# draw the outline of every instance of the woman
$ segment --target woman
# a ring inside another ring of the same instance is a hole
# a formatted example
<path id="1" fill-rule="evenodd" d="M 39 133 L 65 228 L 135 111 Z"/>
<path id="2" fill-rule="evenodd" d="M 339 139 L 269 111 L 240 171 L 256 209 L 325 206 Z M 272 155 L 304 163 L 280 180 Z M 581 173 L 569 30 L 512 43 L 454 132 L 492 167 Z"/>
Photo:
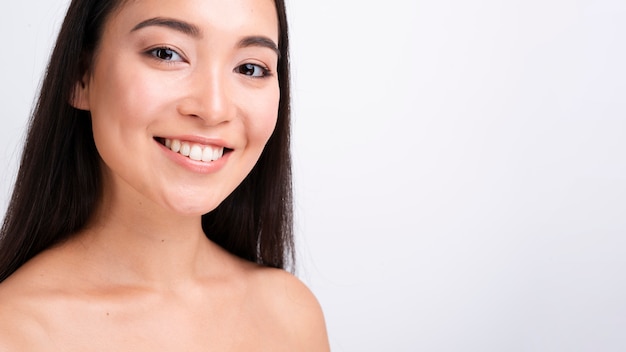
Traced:
<path id="1" fill-rule="evenodd" d="M 55 48 L 32 119 L 18 177 L 2 230 L 0 257 L 0 351 L 101 351 L 328 351 L 328 343 L 320 306 L 307 288 L 284 270 L 292 264 L 291 187 L 289 149 L 289 86 L 287 25 L 282 0 L 74 0 L 70 5 Z"/>

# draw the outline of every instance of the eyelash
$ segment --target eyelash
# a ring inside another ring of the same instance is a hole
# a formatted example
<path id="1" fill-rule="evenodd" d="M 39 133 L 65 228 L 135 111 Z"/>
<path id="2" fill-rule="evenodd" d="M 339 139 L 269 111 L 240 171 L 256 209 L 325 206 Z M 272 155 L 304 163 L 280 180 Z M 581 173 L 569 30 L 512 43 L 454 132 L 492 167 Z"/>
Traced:
<path id="1" fill-rule="evenodd" d="M 164 46 L 162 47 L 158 47 L 150 49 L 146 53 L 156 60 L 170 64 L 177 62 L 186 62 L 183 56 L 176 51 L 176 50 L 169 47 Z M 168 58 L 164 58 L 159 55 L 159 52 L 168 54 Z M 178 56 L 179 59 L 175 60 L 171 60 L 173 56 Z"/>
<path id="2" fill-rule="evenodd" d="M 273 74 L 269 68 L 268 67 L 257 64 L 249 63 L 244 63 L 236 68 L 235 71 L 246 76 L 250 77 L 254 79 L 261 79 L 271 77 Z M 242 70 L 253 70 L 257 69 L 257 68 L 261 70 L 260 76 L 256 76 L 252 75 L 242 72 Z"/>
<path id="3" fill-rule="evenodd" d="M 154 59 L 167 64 L 174 64 L 178 62 L 187 62 L 187 60 L 173 48 L 165 46 L 163 46 L 150 49 L 145 53 Z M 273 76 L 273 72 L 267 67 L 262 65 L 250 63 L 245 63 L 236 67 L 234 71 L 240 74 L 250 77 L 254 79 L 260 79 L 267 78 Z M 254 72 L 257 68 L 261 70 L 260 75 L 255 76 Z M 159 55 L 159 53 L 165 53 L 169 58 L 164 58 Z M 252 74 L 248 74 L 243 71 L 245 70 L 252 70 L 253 72 Z M 175 60 L 171 60 L 173 56 L 178 56 L 179 59 Z"/>

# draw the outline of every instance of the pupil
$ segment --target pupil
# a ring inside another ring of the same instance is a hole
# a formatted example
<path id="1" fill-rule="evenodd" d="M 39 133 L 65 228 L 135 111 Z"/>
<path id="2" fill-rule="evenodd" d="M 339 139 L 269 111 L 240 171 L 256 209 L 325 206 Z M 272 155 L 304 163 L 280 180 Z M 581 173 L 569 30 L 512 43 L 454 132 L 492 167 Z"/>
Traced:
<path id="1" fill-rule="evenodd" d="M 161 59 L 166 60 L 170 60 L 172 57 L 173 56 L 171 51 L 167 49 L 159 49 L 157 52 L 157 56 Z"/>

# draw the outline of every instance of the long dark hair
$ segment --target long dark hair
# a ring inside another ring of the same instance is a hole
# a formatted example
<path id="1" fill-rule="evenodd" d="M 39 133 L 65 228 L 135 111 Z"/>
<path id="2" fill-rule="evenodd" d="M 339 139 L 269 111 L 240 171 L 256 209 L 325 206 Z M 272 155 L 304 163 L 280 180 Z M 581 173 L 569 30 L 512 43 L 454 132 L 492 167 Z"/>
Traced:
<path id="1" fill-rule="evenodd" d="M 95 147 L 89 112 L 78 110 L 70 105 L 75 85 L 89 69 L 93 54 L 97 48 L 106 19 L 123 4 L 125 0 L 73 0 L 69 7 L 48 66 L 37 103 L 33 111 L 15 185 L 0 234 L 0 283 L 30 259 L 47 248 L 65 240 L 83 228 L 91 217 L 101 196 L 102 184 L 99 155 Z M 290 88 L 288 30 L 283 0 L 275 0 L 279 24 L 279 47 L 281 55 L 278 64 L 280 99 L 277 124 L 258 162 L 239 187 L 214 210 L 202 216 L 202 227 L 208 238 L 239 257 L 270 267 L 294 269 L 290 143 Z"/>

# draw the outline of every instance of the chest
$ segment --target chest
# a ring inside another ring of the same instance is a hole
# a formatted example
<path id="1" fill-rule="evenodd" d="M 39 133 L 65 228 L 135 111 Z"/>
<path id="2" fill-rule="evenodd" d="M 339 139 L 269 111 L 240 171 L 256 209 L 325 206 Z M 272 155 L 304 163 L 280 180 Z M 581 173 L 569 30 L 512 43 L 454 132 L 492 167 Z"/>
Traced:
<path id="1" fill-rule="evenodd" d="M 287 334 L 276 327 L 270 314 L 244 301 L 227 301 L 220 304 L 186 305 L 179 302 L 162 302 L 150 304 L 101 305 L 81 305 L 54 312 L 43 320 L 42 326 L 45 331 L 45 337 L 41 339 L 41 350 L 71 351 L 191 351 L 289 351 Z"/>

